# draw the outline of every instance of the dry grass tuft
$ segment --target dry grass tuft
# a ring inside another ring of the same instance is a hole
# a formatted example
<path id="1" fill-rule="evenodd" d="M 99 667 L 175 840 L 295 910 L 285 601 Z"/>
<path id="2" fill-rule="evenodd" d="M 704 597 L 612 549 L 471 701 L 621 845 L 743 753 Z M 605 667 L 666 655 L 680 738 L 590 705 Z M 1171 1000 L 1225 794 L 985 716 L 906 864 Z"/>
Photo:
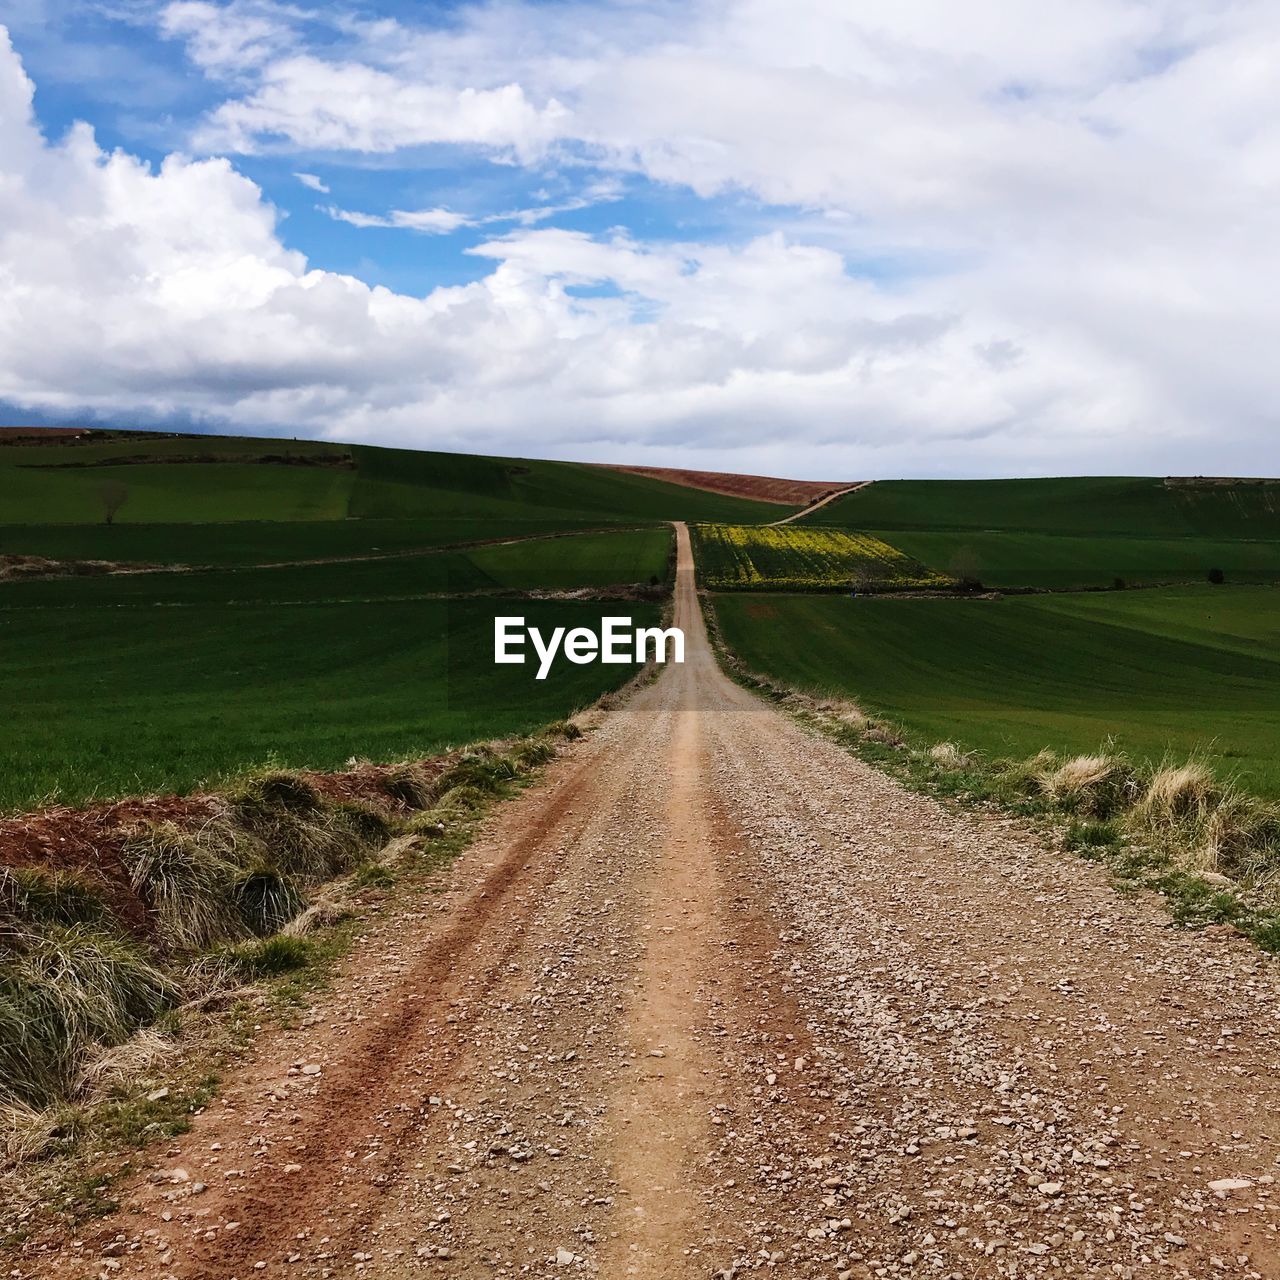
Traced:
<path id="1" fill-rule="evenodd" d="M 1223 793 L 1209 769 L 1200 762 L 1190 761 L 1176 766 L 1165 764 L 1153 775 L 1135 810 L 1135 816 L 1151 827 L 1168 827 L 1181 822 L 1205 820 L 1221 800 Z"/>
<path id="2" fill-rule="evenodd" d="M 1137 790 L 1134 774 L 1123 757 L 1100 753 L 1076 756 L 1046 768 L 1035 776 L 1040 790 L 1046 798 L 1072 812 L 1092 817 L 1105 818 L 1118 812 L 1132 802 Z"/>
<path id="3" fill-rule="evenodd" d="M 886 722 L 877 720 L 867 721 L 868 726 L 865 731 L 865 737 L 869 740 L 896 748 L 904 745 L 904 741 L 901 735 L 890 725 Z"/>
<path id="4" fill-rule="evenodd" d="M 234 889 L 241 870 L 227 854 L 232 842 L 215 824 L 195 832 L 182 829 L 170 821 L 145 825 L 124 844 L 123 857 L 130 871 L 132 886 L 154 917 L 159 937 L 166 946 L 180 950 L 197 950 L 227 939 L 244 936 L 246 929 L 235 904 Z"/>
<path id="5" fill-rule="evenodd" d="M 353 913 L 351 907 L 335 895 L 327 895 L 316 899 L 304 910 L 285 925 L 281 932 L 288 936 L 301 937 L 321 928 L 330 926 L 349 918 Z"/>
<path id="6" fill-rule="evenodd" d="M 61 1126 L 61 1118 L 56 1108 L 38 1109 L 17 1102 L 0 1104 L 0 1168 L 8 1168 L 36 1158 L 48 1149 Z"/>
<path id="7" fill-rule="evenodd" d="M 74 1091 L 80 1095 L 101 1096 L 111 1089 L 126 1085 L 137 1078 L 150 1072 L 176 1054 L 177 1046 L 166 1036 L 152 1028 L 142 1028 L 127 1040 L 117 1045 L 89 1050 L 79 1072 Z"/>
<path id="8" fill-rule="evenodd" d="M 382 778 L 381 785 L 386 794 L 405 808 L 414 811 L 427 808 L 431 803 L 433 792 L 433 780 L 430 771 L 416 763 L 404 763 L 395 767 Z"/>
<path id="9" fill-rule="evenodd" d="M 934 745 L 929 752 L 929 757 L 936 766 L 945 771 L 957 771 L 969 768 L 973 763 L 973 757 L 960 749 L 954 742 L 943 742 Z"/>

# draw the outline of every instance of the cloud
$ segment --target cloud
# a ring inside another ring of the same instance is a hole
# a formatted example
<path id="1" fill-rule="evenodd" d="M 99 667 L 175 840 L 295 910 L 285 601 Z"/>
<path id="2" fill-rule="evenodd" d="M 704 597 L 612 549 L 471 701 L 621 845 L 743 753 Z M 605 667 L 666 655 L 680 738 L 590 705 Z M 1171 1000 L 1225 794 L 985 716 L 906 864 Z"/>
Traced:
<path id="1" fill-rule="evenodd" d="M 474 144 L 508 151 L 525 162 L 541 154 L 558 132 L 564 109 L 554 98 L 539 107 L 530 102 L 518 83 L 483 89 L 455 89 L 402 80 L 382 70 L 360 64 L 328 62 L 309 55 L 293 55 L 268 64 L 253 94 L 217 107 L 194 140 L 202 150 L 260 151 L 279 139 L 302 148 L 387 153 L 401 148 L 437 144 Z"/>
<path id="2" fill-rule="evenodd" d="M 1275 470 L 1280 391 L 1272 372 L 1280 153 L 1275 131 L 1280 16 L 1264 4 L 1095 1 L 1031 12 L 988 0 L 958 9 L 933 0 L 848 6 L 832 0 L 701 2 L 685 5 L 494 5 L 456 10 L 447 29 L 348 20 L 339 42 L 309 41 L 307 19 L 271 6 L 171 5 L 163 21 L 226 91 L 193 146 L 387 154 L 427 143 L 460 146 L 564 180 L 574 194 L 503 214 L 463 214 L 447 208 L 331 213 L 349 223 L 439 232 L 474 225 L 507 230 L 470 249 L 484 276 L 414 298 L 318 268 L 283 243 L 275 211 L 229 159 L 169 156 L 157 167 L 99 147 L 85 126 L 47 143 L 30 115 L 31 86 L 7 44 L 0 51 L 0 278 L 11 305 L 0 313 L 0 401 L 41 411 L 179 414 L 240 426 L 508 452 L 621 458 L 843 476 L 946 472 Z M 576 232 L 545 225 L 555 213 L 647 188 L 750 199 L 761 232 L 732 243 Z"/>
<path id="3" fill-rule="evenodd" d="M 316 175 L 304 172 L 295 172 L 293 176 L 301 183 L 312 190 L 324 194 L 329 194 L 331 189 Z"/>
<path id="4" fill-rule="evenodd" d="M 460 213 L 441 207 L 412 210 L 394 210 L 386 215 L 376 215 L 355 211 L 351 211 L 330 205 L 322 210 L 333 219 L 361 228 L 397 228 L 432 234 L 447 234 L 464 226 L 474 225 L 473 221 Z"/>
<path id="5" fill-rule="evenodd" d="M 623 189 L 620 183 L 611 178 L 589 184 L 582 194 L 559 202 L 477 216 L 466 215 L 444 207 L 436 207 L 413 210 L 393 210 L 384 215 L 348 210 L 332 205 L 323 207 L 323 212 L 333 219 L 361 228 L 393 228 L 432 234 L 447 234 L 464 227 L 477 227 L 508 223 L 532 226 L 566 212 L 576 212 L 596 205 L 621 199 Z M 300 178 L 311 176 L 294 174 Z M 317 188 L 327 192 L 327 187 Z"/>
<path id="6" fill-rule="evenodd" d="M 242 75 L 251 69 L 263 67 L 290 47 L 295 37 L 291 19 L 297 14 L 286 7 L 267 3 L 246 3 L 216 4 L 201 0 L 178 0 L 165 6 L 159 13 L 160 30 L 165 36 L 185 41 L 189 58 L 200 68 L 215 75 Z"/>

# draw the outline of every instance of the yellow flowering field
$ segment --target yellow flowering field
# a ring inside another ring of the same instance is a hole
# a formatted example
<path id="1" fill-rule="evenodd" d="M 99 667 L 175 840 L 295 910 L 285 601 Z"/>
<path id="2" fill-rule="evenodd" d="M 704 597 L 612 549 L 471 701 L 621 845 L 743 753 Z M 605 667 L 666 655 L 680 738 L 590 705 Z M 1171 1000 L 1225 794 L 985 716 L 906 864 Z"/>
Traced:
<path id="1" fill-rule="evenodd" d="M 951 579 L 930 569 L 889 544 L 870 535 L 837 528 L 788 525 L 774 527 L 715 524 L 693 525 L 698 576 L 703 586 L 724 590 L 820 591 L 867 589 L 937 588 L 952 585 Z"/>

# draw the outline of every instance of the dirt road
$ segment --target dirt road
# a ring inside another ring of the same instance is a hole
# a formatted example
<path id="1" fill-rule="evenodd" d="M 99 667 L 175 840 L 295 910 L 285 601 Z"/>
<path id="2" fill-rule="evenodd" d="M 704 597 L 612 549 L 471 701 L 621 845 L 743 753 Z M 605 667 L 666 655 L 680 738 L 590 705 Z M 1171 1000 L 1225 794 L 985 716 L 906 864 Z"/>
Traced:
<path id="1" fill-rule="evenodd" d="M 868 487 L 873 481 L 864 481 L 829 492 L 815 501 L 786 517 L 770 523 L 769 527 L 779 527 L 793 522 L 809 515 L 839 498 Z"/>
<path id="2" fill-rule="evenodd" d="M 300 1029 L 265 1033 L 250 1062 L 213 1107 L 128 1190 L 124 1211 L 13 1273 L 24 1276 L 460 1276 L 726 1277 L 761 1270 L 788 1277 L 1280 1276 L 1274 1172 L 1280 1153 L 1280 990 L 1276 966 L 1233 937 L 1174 933 L 1156 901 L 1117 894 L 1095 867 L 1047 850 L 1008 819 L 954 815 L 817 739 L 719 674 L 705 640 L 682 528 L 676 613 L 689 638 L 688 660 L 636 694 L 531 790 L 502 806 L 431 908 L 377 925 Z"/>

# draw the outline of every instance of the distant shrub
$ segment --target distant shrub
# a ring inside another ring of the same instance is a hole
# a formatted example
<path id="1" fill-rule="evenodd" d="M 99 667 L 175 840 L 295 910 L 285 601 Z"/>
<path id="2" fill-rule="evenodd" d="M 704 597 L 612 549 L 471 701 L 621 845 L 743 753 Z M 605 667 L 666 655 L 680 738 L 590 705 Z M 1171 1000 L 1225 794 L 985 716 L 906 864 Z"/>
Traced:
<path id="1" fill-rule="evenodd" d="M 1213 584 L 1218 585 L 1225 583 L 1225 573 L 1223 569 L 1219 568 L 1211 568 L 1208 572 L 1208 581 Z"/>

